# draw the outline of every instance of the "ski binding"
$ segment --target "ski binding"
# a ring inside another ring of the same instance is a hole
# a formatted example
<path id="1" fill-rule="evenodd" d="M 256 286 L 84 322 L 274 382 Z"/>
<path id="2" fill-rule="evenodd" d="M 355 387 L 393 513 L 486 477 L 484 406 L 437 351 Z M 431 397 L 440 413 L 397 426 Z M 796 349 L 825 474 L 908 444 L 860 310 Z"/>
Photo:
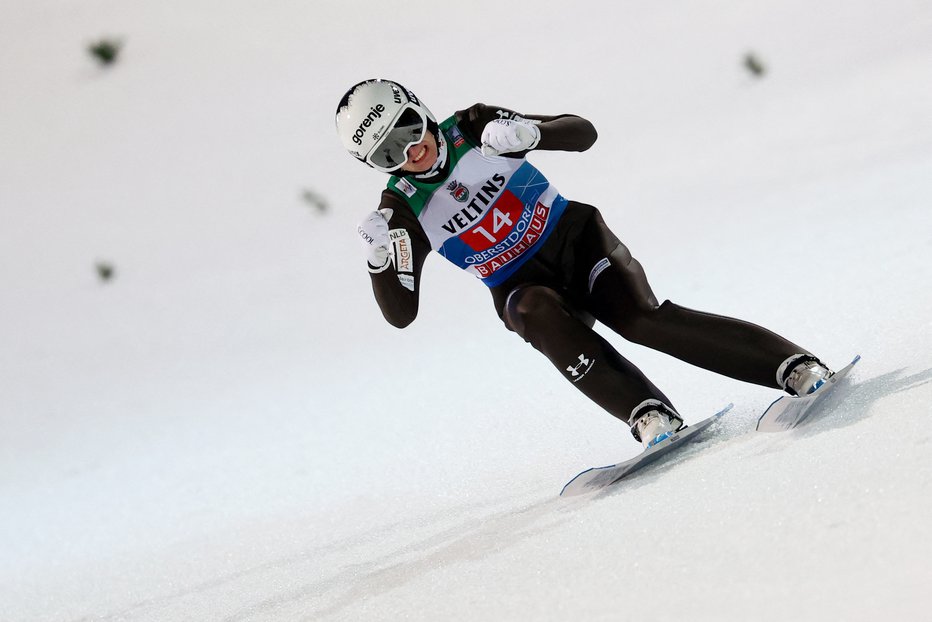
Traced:
<path id="1" fill-rule="evenodd" d="M 588 469 L 580 473 L 567 483 L 561 492 L 560 496 L 570 496 L 582 494 L 602 489 L 613 484 L 666 455 L 677 448 L 699 437 L 702 432 L 731 409 L 734 404 L 728 404 L 725 408 L 710 417 L 695 424 L 684 427 L 667 438 L 648 448 L 635 457 L 621 463 L 600 467 Z"/>
<path id="2" fill-rule="evenodd" d="M 861 358 L 858 354 L 850 364 L 836 372 L 826 380 L 824 384 L 811 394 L 798 397 L 783 396 L 774 401 L 761 416 L 756 427 L 758 432 L 782 432 L 796 427 L 808 417 L 814 406 L 819 405 L 841 380 L 845 378 Z"/>

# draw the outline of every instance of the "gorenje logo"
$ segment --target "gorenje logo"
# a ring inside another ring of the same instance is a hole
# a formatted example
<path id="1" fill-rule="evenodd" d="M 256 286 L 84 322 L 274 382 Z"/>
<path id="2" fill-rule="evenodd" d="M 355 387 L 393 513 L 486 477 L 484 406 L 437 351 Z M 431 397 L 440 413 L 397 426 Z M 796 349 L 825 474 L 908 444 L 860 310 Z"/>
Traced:
<path id="1" fill-rule="evenodd" d="M 358 145 L 362 144 L 362 139 L 365 135 L 368 128 L 372 125 L 374 120 L 380 118 L 385 110 L 385 106 L 382 104 L 377 104 L 369 109 L 370 111 L 360 124 L 353 136 L 353 141 Z"/>

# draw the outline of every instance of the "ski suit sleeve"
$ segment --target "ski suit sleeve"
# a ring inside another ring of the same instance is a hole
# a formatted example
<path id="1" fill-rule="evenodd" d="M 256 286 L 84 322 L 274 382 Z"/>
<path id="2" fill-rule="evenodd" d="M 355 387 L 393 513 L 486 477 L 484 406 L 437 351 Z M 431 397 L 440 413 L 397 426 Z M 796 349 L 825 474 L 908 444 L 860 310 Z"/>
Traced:
<path id="1" fill-rule="evenodd" d="M 585 151 L 593 145 L 597 138 L 597 133 L 592 123 L 578 115 L 564 114 L 554 116 L 534 115 L 524 115 L 506 108 L 477 103 L 469 108 L 456 113 L 458 124 L 475 144 L 481 143 L 481 136 L 486 124 L 500 118 L 520 120 L 524 119 L 538 122 L 537 126 L 541 133 L 541 139 L 534 150 L 574 151 Z M 501 154 L 506 157 L 524 157 L 529 151 Z"/>
<path id="2" fill-rule="evenodd" d="M 391 244 L 390 261 L 381 269 L 369 266 L 370 275 L 375 298 L 385 319 L 392 325 L 398 328 L 404 328 L 414 321 L 418 311 L 420 278 L 424 261 L 431 248 L 429 241 L 415 215 L 403 200 L 388 189 L 382 193 L 379 209 L 389 222 Z"/>

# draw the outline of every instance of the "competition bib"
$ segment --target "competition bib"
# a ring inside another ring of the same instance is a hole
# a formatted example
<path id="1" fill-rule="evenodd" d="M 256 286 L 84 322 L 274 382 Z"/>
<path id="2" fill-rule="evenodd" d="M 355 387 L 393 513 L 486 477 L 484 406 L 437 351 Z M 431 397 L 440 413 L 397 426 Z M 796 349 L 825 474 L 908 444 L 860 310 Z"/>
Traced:
<path id="1" fill-rule="evenodd" d="M 458 266 L 474 274 L 490 287 L 500 284 L 533 255 L 552 230 L 562 214 L 567 202 L 537 169 L 525 159 L 496 156 L 483 156 L 480 150 L 466 143 L 451 119 L 440 126 L 449 144 L 450 174 L 440 183 L 427 184 L 408 178 L 392 177 L 388 188 L 405 197 L 426 232 L 433 249 Z"/>

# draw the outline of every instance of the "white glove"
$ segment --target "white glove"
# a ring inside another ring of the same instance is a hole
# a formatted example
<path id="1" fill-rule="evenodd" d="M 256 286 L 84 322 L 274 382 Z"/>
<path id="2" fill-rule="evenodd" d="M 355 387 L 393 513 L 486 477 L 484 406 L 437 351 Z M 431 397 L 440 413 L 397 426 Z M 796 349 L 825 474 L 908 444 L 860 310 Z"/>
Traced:
<path id="1" fill-rule="evenodd" d="M 535 148 L 540 140 L 540 131 L 536 124 L 531 121 L 525 120 L 497 119 L 486 124 L 481 137 L 482 147 L 482 154 L 486 156 L 494 156 L 504 153 L 524 151 Z"/>
<path id="2" fill-rule="evenodd" d="M 373 211 L 361 222 L 357 229 L 360 240 L 364 246 L 368 262 L 371 268 L 385 268 L 389 261 L 390 250 L 389 225 L 385 216 L 379 211 Z"/>

